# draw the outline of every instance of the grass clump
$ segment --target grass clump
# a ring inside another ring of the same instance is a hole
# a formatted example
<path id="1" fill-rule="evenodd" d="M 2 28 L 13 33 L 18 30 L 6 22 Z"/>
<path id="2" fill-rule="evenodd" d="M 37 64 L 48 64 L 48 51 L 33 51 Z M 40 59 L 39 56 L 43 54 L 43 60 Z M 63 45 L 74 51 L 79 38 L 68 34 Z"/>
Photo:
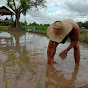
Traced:
<path id="1" fill-rule="evenodd" d="M 19 67 L 23 70 L 24 68 L 21 61 L 16 62 L 18 63 Z"/>
<path id="2" fill-rule="evenodd" d="M 18 72 L 17 69 L 13 69 L 13 71 L 17 79 L 19 77 L 17 73 Z"/>
<path id="3" fill-rule="evenodd" d="M 42 65 L 44 64 L 40 61 L 39 61 L 36 63 Z"/>
<path id="4" fill-rule="evenodd" d="M 86 30 L 86 33 L 80 33 L 79 37 L 79 41 L 83 42 L 88 43 L 88 30 Z"/>
<path id="5" fill-rule="evenodd" d="M 2 64 L 2 60 L 0 60 L 0 64 Z"/>
<path id="6" fill-rule="evenodd" d="M 36 74 L 36 72 L 30 65 L 29 70 L 30 71 L 34 74 Z"/>
<path id="7" fill-rule="evenodd" d="M 9 58 L 10 62 L 11 60 L 14 65 L 15 65 L 15 60 L 14 62 L 15 56 L 13 52 L 10 52 Z"/>
<path id="8" fill-rule="evenodd" d="M 38 82 L 38 88 L 41 88 L 39 86 L 41 82 L 42 78 L 42 75 L 40 75 Z"/>
<path id="9" fill-rule="evenodd" d="M 4 62 L 2 65 L 4 72 L 6 72 L 6 64 Z"/>
<path id="10" fill-rule="evenodd" d="M 23 52 L 23 57 L 28 61 L 26 62 L 30 63 L 28 56 L 26 56 Z"/>
<path id="11" fill-rule="evenodd" d="M 7 86 L 7 80 L 5 80 L 5 88 L 9 88 Z"/>

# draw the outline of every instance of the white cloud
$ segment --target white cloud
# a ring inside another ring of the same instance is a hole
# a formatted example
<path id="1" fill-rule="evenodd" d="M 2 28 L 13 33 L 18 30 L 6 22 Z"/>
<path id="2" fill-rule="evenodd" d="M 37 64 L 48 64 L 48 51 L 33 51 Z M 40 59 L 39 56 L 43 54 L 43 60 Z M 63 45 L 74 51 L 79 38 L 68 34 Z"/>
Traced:
<path id="1" fill-rule="evenodd" d="M 87 12 L 88 4 L 88 0 L 83 1 L 85 0 L 61 0 L 63 1 L 59 0 L 46 0 L 46 2 L 47 8 L 43 8 L 38 11 L 33 10 L 29 10 L 29 12 L 27 12 L 26 19 L 28 23 L 31 23 L 35 21 L 36 22 L 40 24 L 43 23 L 51 23 L 57 20 L 69 19 L 73 19 L 75 21 L 87 21 L 88 19 L 88 10 Z M 0 6 L 5 4 L 6 2 L 6 0 L 3 0 L 0 4 Z M 20 20 L 23 21 L 25 20 L 23 15 L 22 14 Z"/>

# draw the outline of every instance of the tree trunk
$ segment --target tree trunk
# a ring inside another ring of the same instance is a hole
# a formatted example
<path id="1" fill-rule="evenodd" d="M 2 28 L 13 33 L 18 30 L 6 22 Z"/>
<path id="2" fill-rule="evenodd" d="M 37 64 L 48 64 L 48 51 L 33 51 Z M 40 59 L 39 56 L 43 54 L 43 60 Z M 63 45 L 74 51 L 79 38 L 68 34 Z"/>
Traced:
<path id="1" fill-rule="evenodd" d="M 20 13 L 18 12 L 17 11 L 15 15 L 16 19 L 16 28 L 19 28 L 20 26 L 19 21 L 20 17 Z"/>

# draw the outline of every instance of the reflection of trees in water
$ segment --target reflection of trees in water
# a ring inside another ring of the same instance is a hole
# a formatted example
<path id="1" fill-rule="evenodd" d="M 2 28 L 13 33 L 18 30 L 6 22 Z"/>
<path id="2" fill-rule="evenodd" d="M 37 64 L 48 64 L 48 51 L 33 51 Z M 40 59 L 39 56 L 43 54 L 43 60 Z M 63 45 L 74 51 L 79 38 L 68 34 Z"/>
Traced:
<path id="1" fill-rule="evenodd" d="M 72 88 L 74 86 L 74 82 L 75 82 L 78 71 L 78 67 L 79 66 L 75 67 L 73 74 L 72 72 L 72 78 L 70 79 L 69 80 L 64 77 L 64 74 L 61 74 L 61 71 L 57 71 L 54 67 L 53 65 L 49 66 L 48 66 L 46 70 L 46 75 L 47 79 L 45 83 L 46 88 Z"/>
<path id="2" fill-rule="evenodd" d="M 15 51 L 21 53 L 21 49 L 20 40 L 20 36 L 21 38 L 24 34 L 25 36 L 25 32 L 17 33 L 19 32 L 9 32 L 10 36 L 11 37 L 0 37 L 0 47 L 1 45 L 0 50 L 4 52 L 4 53 L 8 53 L 11 49 L 11 51 Z M 23 47 L 25 51 L 26 49 L 25 44 Z M 3 39 L 5 42 L 4 44 L 2 41 Z M 13 38 L 15 38 L 15 42 L 14 39 Z"/>

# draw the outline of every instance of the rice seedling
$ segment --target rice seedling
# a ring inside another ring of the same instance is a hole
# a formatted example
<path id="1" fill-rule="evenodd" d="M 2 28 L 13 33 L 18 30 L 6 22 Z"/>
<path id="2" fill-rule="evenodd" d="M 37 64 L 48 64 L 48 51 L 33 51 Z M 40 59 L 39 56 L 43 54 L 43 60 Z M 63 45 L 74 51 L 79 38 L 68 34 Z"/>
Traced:
<path id="1" fill-rule="evenodd" d="M 5 88 L 7 88 L 7 80 L 5 80 Z"/>
<path id="2" fill-rule="evenodd" d="M 17 73 L 18 72 L 17 69 L 13 69 L 13 71 L 17 79 L 19 77 Z"/>
<path id="3" fill-rule="evenodd" d="M 40 75 L 38 82 L 38 88 L 39 88 L 40 82 L 41 84 L 42 76 L 43 75 Z"/>
<path id="4" fill-rule="evenodd" d="M 32 64 L 34 65 L 31 67 L 35 68 L 39 65 L 35 64 Z"/>
<path id="5" fill-rule="evenodd" d="M 30 65 L 29 70 L 30 71 L 34 74 L 36 74 L 36 72 Z"/>
<path id="6" fill-rule="evenodd" d="M 21 67 L 22 71 L 24 68 L 21 61 L 16 62 L 18 63 L 19 67 Z"/>
<path id="7" fill-rule="evenodd" d="M 37 64 L 43 65 L 43 63 L 39 61 L 38 60 Z"/>
<path id="8" fill-rule="evenodd" d="M 2 64 L 2 60 L 0 60 L 0 64 Z"/>
<path id="9" fill-rule="evenodd" d="M 9 59 L 11 60 L 14 65 L 15 65 L 15 61 L 14 60 L 15 56 L 13 52 L 10 52 Z"/>
<path id="10" fill-rule="evenodd" d="M 6 72 L 6 64 L 4 62 L 2 65 L 4 72 Z"/>
<path id="11" fill-rule="evenodd" d="M 28 56 L 26 56 L 23 52 L 23 57 L 28 61 L 26 62 L 30 63 Z"/>

